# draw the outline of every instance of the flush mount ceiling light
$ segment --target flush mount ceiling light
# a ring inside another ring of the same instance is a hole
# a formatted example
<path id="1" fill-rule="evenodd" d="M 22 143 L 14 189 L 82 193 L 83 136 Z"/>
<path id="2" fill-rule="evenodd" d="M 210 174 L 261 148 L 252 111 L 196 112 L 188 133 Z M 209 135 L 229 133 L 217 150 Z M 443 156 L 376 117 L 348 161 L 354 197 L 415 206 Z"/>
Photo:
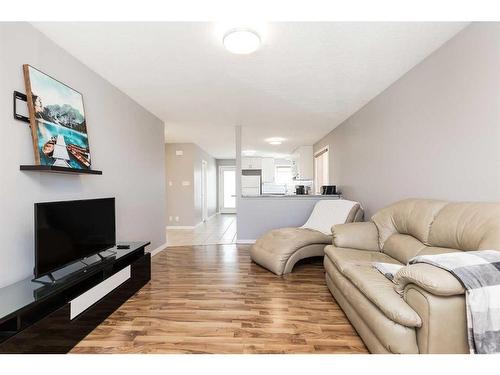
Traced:
<path id="1" fill-rule="evenodd" d="M 281 145 L 284 140 L 285 139 L 281 138 L 276 137 L 274 138 L 269 138 L 265 140 L 271 145 Z"/>
<path id="2" fill-rule="evenodd" d="M 244 150 L 243 153 L 244 155 L 249 156 L 254 155 L 256 154 L 256 150 Z"/>
<path id="3" fill-rule="evenodd" d="M 236 28 L 230 30 L 224 35 L 223 39 L 223 43 L 226 49 L 230 52 L 237 54 L 249 54 L 255 52 L 260 46 L 261 42 L 260 38 L 258 34 L 252 30 L 247 28 Z"/>

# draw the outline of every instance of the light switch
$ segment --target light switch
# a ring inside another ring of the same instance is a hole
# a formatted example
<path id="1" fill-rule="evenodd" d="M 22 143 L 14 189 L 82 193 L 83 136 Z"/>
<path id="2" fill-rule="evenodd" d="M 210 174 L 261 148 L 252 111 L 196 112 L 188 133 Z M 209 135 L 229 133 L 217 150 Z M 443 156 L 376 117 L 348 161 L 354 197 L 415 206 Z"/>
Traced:
<path id="1" fill-rule="evenodd" d="M 176 156 L 182 156 L 183 154 L 183 150 L 176 150 Z"/>
<path id="2" fill-rule="evenodd" d="M 172 181 L 170 181 L 168 182 L 169 186 L 173 186 L 173 185 Z"/>
<path id="3" fill-rule="evenodd" d="M 182 186 L 190 186 L 190 181 L 182 181 Z"/>
<path id="4" fill-rule="evenodd" d="M 176 216 L 175 219 L 176 222 L 179 222 L 179 216 Z"/>

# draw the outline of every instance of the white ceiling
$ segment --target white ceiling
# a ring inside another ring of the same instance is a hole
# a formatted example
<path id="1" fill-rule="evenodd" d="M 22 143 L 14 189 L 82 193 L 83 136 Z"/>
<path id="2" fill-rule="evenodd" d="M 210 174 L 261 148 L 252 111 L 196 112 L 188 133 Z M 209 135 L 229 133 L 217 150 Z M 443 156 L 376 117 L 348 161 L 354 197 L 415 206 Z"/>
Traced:
<path id="1" fill-rule="evenodd" d="M 221 42 L 223 32 L 231 25 L 208 23 L 34 23 L 36 28 L 157 116 L 166 122 L 166 142 L 195 142 L 218 159 L 235 157 L 234 125 L 243 126 L 243 147 L 265 153 L 291 153 L 296 146 L 312 144 L 342 122 L 462 29 L 467 23 L 376 23 L 368 22 L 346 23 L 273 23 L 253 26 L 260 33 L 263 45 L 256 53 L 249 55 L 232 55 L 224 49 Z M 269 137 L 282 137 L 286 139 L 281 146 L 270 146 L 264 140 Z"/>

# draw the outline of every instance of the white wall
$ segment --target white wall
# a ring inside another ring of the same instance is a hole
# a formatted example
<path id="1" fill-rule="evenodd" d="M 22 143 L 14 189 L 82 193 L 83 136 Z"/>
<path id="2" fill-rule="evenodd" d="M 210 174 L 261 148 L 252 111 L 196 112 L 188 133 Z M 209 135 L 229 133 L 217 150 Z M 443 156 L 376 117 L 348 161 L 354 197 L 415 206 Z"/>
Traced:
<path id="1" fill-rule="evenodd" d="M 500 23 L 473 23 L 405 75 L 399 80 L 321 140 L 314 145 L 315 151 L 330 144 L 330 182 L 339 186 L 345 198 L 360 201 L 364 206 L 366 219 L 383 206 L 408 197 L 421 197 L 465 201 L 500 201 Z"/>
<path id="2" fill-rule="evenodd" d="M 208 204 L 208 215 L 210 216 L 216 213 L 217 207 L 217 175 L 216 160 L 195 144 L 191 143 L 167 143 L 165 146 L 166 170 L 167 192 L 167 221 L 169 226 L 194 226 L 202 221 L 202 201 L 201 178 L 201 168 L 203 160 L 207 162 L 207 182 Z M 176 155 L 176 151 L 182 151 L 182 155 Z M 180 221 L 174 221 L 177 216 Z M 189 185 L 183 184 L 188 181 Z"/>
<path id="3" fill-rule="evenodd" d="M 33 235 L 33 203 L 43 201 L 106 197 L 116 196 L 117 222 L 117 240 L 148 240 L 152 242 L 151 250 L 165 243 L 165 192 L 163 123 L 106 81 L 49 40 L 27 23 L 0 23 L 0 122 L 2 129 L 2 146 L 0 150 L 0 281 L 0 287 L 32 275 L 34 262 Z M 25 92 L 22 68 L 23 63 L 31 64 L 81 92 L 84 98 L 93 168 L 104 171 L 102 176 L 84 175 L 61 175 L 36 172 L 21 172 L 18 167 L 22 164 L 33 164 L 34 159 L 30 132 L 27 124 L 13 119 L 12 112 L 12 94 L 14 90 Z"/>

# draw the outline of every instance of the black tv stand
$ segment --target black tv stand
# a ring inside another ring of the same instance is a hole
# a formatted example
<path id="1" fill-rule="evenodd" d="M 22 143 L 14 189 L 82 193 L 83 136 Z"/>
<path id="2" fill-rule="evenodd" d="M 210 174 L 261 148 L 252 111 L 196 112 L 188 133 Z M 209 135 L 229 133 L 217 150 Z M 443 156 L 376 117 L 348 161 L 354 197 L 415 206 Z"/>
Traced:
<path id="1" fill-rule="evenodd" d="M 110 249 L 107 249 L 103 251 L 82 259 L 76 261 L 67 266 L 60 269 L 56 271 L 50 272 L 44 275 L 37 278 L 32 279 L 33 282 L 38 283 L 45 285 L 49 285 L 58 282 L 64 282 L 68 278 L 76 276 L 79 273 L 83 273 L 87 272 L 89 267 L 100 266 L 102 265 L 101 262 L 108 261 L 118 253 Z M 62 272 L 66 269 L 68 269 L 67 273 L 60 277 L 56 278 L 53 273 L 58 272 Z M 87 260 L 93 258 L 97 260 L 88 264 Z M 115 248 L 120 249 L 119 244 Z M 74 269 L 77 265 L 81 266 L 78 268 Z M 130 245 L 128 245 L 128 249 L 130 249 Z M 106 254 L 110 254 L 106 256 Z"/>
<path id="2" fill-rule="evenodd" d="M 110 249 L 115 255 L 102 258 L 84 267 L 79 271 L 70 273 L 62 278 L 58 278 L 52 274 L 42 281 L 29 278 L 0 289 L 0 353 L 67 353 L 81 340 L 123 303 L 149 282 L 151 275 L 151 265 L 150 254 L 144 251 L 149 242 L 130 243 L 130 249 L 117 251 L 116 248 Z"/>

